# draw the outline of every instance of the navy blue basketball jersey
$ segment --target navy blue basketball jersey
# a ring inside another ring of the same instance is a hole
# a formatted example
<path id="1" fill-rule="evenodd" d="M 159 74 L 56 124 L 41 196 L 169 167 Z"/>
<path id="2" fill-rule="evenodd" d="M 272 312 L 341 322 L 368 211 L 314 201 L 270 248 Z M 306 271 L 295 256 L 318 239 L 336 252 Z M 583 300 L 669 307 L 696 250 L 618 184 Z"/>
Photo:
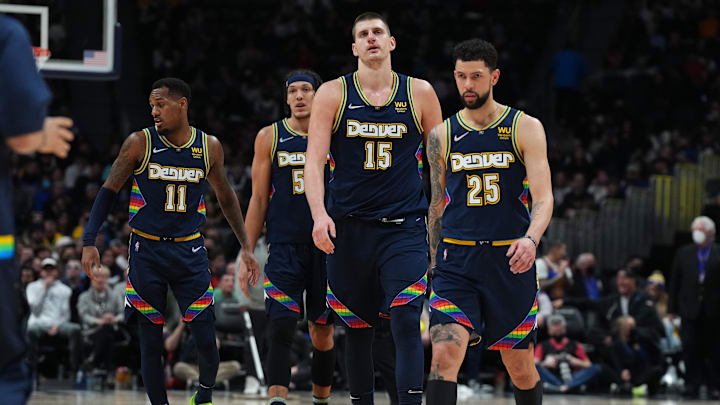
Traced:
<path id="1" fill-rule="evenodd" d="M 447 142 L 446 161 L 447 165 L 446 178 L 446 205 L 442 221 L 442 236 L 446 238 L 475 241 L 502 241 L 517 238 L 524 235 L 529 225 L 530 219 L 528 208 L 528 183 L 523 159 L 518 150 L 516 139 L 516 130 L 518 119 L 523 113 L 513 108 L 506 107 L 500 117 L 494 122 L 483 128 L 474 127 L 463 120 L 461 111 L 444 121 Z"/>
<path id="2" fill-rule="evenodd" d="M 291 128 L 286 118 L 273 124 L 273 141 L 271 151 L 272 162 L 270 200 L 266 216 L 267 238 L 268 243 L 307 243 L 312 242 L 313 221 L 305 195 L 304 176 L 304 170 L 307 145 L 307 134 L 301 133 Z"/>
<path id="3" fill-rule="evenodd" d="M 163 136 L 157 133 L 155 126 L 143 129 L 146 140 L 146 149 L 143 163 L 134 172 L 129 210 L 130 226 L 142 232 L 158 237 L 184 237 L 198 232 L 198 228 L 204 223 L 206 213 L 204 199 L 204 194 L 209 166 L 209 159 L 206 133 L 191 126 L 192 134 L 190 140 L 182 146 L 176 146 Z"/>
<path id="4" fill-rule="evenodd" d="M 364 97 L 356 72 L 340 78 L 342 86 L 342 102 L 336 114 L 330 148 L 335 167 L 329 186 L 328 212 L 335 218 L 351 216 L 367 219 L 398 218 L 413 214 L 426 214 L 428 203 L 423 191 L 421 174 L 423 130 L 414 109 L 411 90 L 413 78 L 393 72 L 394 83 L 390 98 L 382 105 L 374 106 Z"/>

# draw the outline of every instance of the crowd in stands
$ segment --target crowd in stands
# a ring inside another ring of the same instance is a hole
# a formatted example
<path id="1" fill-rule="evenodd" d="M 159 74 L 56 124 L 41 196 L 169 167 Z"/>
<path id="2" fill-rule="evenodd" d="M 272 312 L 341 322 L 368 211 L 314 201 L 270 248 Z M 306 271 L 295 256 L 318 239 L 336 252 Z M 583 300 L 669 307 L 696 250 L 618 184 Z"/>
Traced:
<path id="1" fill-rule="evenodd" d="M 670 174 L 677 163 L 696 162 L 701 154 L 720 153 L 720 39 L 718 15 L 706 12 L 706 1 L 633 2 L 605 55 L 602 68 L 589 75 L 577 58 L 557 57 L 555 64 L 572 63 L 579 69 L 576 85 L 558 84 L 556 126 L 572 143 L 550 143 L 549 152 L 557 216 L 569 217 L 596 210 L 609 198 L 622 198 L 635 187 L 647 187 L 650 174 Z M 139 2 L 140 28 L 151 39 L 137 45 L 150 62 L 145 73 L 151 79 L 172 75 L 186 79 L 192 86 L 191 123 L 219 136 L 223 142 L 230 181 L 245 207 L 250 197 L 250 168 L 254 133 L 283 114 L 280 79 L 290 68 L 315 68 L 327 80 L 354 69 L 348 27 L 355 13 L 331 1 L 298 1 L 269 5 L 251 1 L 205 7 L 187 1 Z M 117 366 L 137 367 L 134 330 L 122 324 L 128 251 L 128 190 L 122 192 L 96 243 L 101 253 L 102 271 L 92 283 L 82 272 L 80 237 L 96 195 L 119 149 L 119 137 L 108 150 L 97 151 L 87 134 L 80 134 L 69 159 L 12 156 L 17 234 L 16 251 L 29 306 L 28 333 L 36 369 L 48 356 L 47 346 L 56 336 L 67 343 L 66 367 L 71 371 L 113 372 Z M 630 260 L 622 269 L 596 269 L 593 252 L 568 252 L 561 241 L 547 243 L 536 261 L 541 288 L 536 359 L 548 391 L 577 392 L 588 391 L 651 395 L 674 383 L 670 372 L 677 369 L 688 341 L 681 342 L 678 325 L 683 314 L 669 286 L 679 283 L 669 271 L 649 273 L 641 259 Z M 463 13 L 463 2 L 424 0 L 421 7 L 407 0 L 386 4 L 393 33 L 403 33 L 393 59 L 395 69 L 428 79 L 439 95 L 446 117 L 460 106 L 451 75 L 450 38 L 466 39 L 469 25 L 477 27 L 471 34 L 489 38 L 498 47 L 503 78 L 495 96 L 502 102 L 523 106 L 522 89 L 530 85 L 532 55 L 547 36 L 552 14 L 544 1 L 514 2 L 504 6 L 487 4 L 487 13 Z M 239 247 L 213 198 L 206 198 L 207 221 L 203 229 L 218 307 L 234 303 L 251 314 L 254 335 L 262 351 L 264 323 L 262 285 L 255 286 L 248 300 L 235 287 L 234 260 Z M 188 332 L 178 314 L 165 316 L 168 384 L 178 386 L 197 379 L 196 359 Z M 219 330 L 223 381 L 254 370 L 243 328 Z M 479 362 L 499 371 L 497 356 L 469 350 L 462 382 L 499 382 L 503 377 L 479 373 Z M 309 351 L 307 337 L 301 333 L 297 340 L 294 386 L 303 387 Z M 702 384 L 692 363 L 685 378 L 693 396 Z M 261 264 L 267 256 L 264 243 L 259 242 L 256 254 Z M 62 110 L 70 108 L 57 98 L 53 108 Z M 719 389 L 717 382 L 705 381 L 711 391 Z M 706 331 L 685 338 L 706 338 Z M 51 88 L 62 89 L 63 83 L 51 82 Z M 244 31 L 237 30 L 236 21 L 243 21 Z M 408 5 L 418 12 L 404 13 Z"/>

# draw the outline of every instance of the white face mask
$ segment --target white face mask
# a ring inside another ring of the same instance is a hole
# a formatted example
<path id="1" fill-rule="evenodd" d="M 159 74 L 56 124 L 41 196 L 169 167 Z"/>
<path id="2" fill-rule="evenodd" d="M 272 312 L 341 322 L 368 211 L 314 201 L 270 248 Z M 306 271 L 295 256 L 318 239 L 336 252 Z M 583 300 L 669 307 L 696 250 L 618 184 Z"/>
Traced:
<path id="1" fill-rule="evenodd" d="M 694 230 L 692 233 L 692 238 L 695 244 L 701 245 L 705 243 L 707 238 L 705 232 L 704 232 L 700 230 Z"/>

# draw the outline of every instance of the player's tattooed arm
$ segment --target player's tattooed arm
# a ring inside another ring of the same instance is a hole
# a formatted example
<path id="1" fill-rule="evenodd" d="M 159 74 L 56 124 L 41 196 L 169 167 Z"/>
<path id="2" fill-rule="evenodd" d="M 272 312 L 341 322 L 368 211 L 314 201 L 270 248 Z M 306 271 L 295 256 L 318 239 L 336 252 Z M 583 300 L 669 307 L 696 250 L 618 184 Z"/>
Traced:
<path id="1" fill-rule="evenodd" d="M 552 217 L 553 205 L 553 198 L 547 154 L 546 136 L 542 125 L 538 119 L 524 115 L 519 118 L 515 134 L 517 141 L 520 156 L 525 163 L 532 204 L 531 221 L 526 234 L 532 237 L 536 241 L 540 241 Z M 525 272 L 531 269 L 536 257 L 537 246 L 527 238 L 521 238 L 512 243 L 507 253 L 511 271 L 516 274 Z"/>
<path id="2" fill-rule="evenodd" d="M 208 148 L 210 152 L 210 169 L 207 175 L 207 179 L 214 191 L 221 209 L 241 245 L 246 247 L 247 243 L 247 235 L 242 214 L 237 196 L 230 186 L 224 166 L 224 152 L 221 144 L 216 137 L 209 135 L 207 137 Z"/>
<path id="3" fill-rule="evenodd" d="M 517 135 L 517 140 L 520 152 L 525 162 L 532 204 L 531 213 L 531 222 L 527 234 L 539 241 L 543 235 L 549 223 L 552 216 L 554 200 L 551 185 L 551 177 L 547 154 L 546 136 L 542 123 L 534 117 L 524 115 L 518 120 Z"/>
<path id="4" fill-rule="evenodd" d="M 103 186 L 111 190 L 116 193 L 123 187 L 127 180 L 136 168 L 140 166 L 145 155 L 146 139 L 143 132 L 139 131 L 129 135 L 123 143 L 120 151 L 117 157 L 113 163 L 109 174 Z"/>
<path id="5" fill-rule="evenodd" d="M 442 225 L 442 217 L 445 205 L 446 170 L 445 151 L 447 147 L 446 142 L 446 137 L 444 125 L 440 124 L 433 128 L 430 132 L 428 136 L 427 156 L 430 168 L 431 201 L 429 206 L 428 221 L 428 240 L 430 251 L 430 255 L 431 269 L 434 264 L 438 245 L 439 244 Z"/>

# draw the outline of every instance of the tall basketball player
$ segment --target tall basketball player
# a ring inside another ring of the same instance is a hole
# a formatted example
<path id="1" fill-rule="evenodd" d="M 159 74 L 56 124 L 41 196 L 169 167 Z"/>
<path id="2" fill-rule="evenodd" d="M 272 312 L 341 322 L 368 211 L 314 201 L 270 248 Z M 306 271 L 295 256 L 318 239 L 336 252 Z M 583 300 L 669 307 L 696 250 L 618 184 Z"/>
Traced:
<path id="1" fill-rule="evenodd" d="M 25 405 L 31 390 L 30 372 L 25 362 L 25 331 L 22 311 L 24 295 L 20 288 L 20 274 L 15 262 L 15 234 L 11 190 L 12 181 L 8 158 L 10 151 L 20 154 L 29 154 L 35 152 L 50 153 L 62 158 L 67 156 L 74 135 L 68 130 L 72 125 L 72 120 L 64 117 L 50 118 L 46 116 L 51 94 L 37 71 L 30 49 L 31 44 L 27 33 L 20 23 L 9 17 L 0 14 L 0 104 L 0 152 L 3 162 L 0 166 L 0 208 L 0 278 L 0 338 L 3 346 L 0 356 L 0 397 L 4 403 Z"/>
<path id="2" fill-rule="evenodd" d="M 100 266 L 95 240 L 99 229 L 106 217 L 118 192 L 132 173 L 133 179 L 129 211 L 132 230 L 130 244 L 129 271 L 126 288 L 126 317 L 138 316 L 141 357 L 141 371 L 147 394 L 153 405 L 168 404 L 161 359 L 163 348 L 162 326 L 164 322 L 167 288 L 171 288 L 178 302 L 179 308 L 196 341 L 199 354 L 199 390 L 191 397 L 191 405 L 211 403 L 211 396 L 218 368 L 219 358 L 215 337 L 213 295 L 206 249 L 198 229 L 205 221 L 204 191 L 208 181 L 214 190 L 220 206 L 241 245 L 247 244 L 243 220 L 238 201 L 227 180 L 222 146 L 217 138 L 189 125 L 187 115 L 190 98 L 190 87 L 181 79 L 167 78 L 154 82 L 149 98 L 151 110 L 155 125 L 133 133 L 126 139 L 106 181 L 97 196 L 83 235 L 82 265 L 89 276 Z M 248 268 L 257 269 L 257 263 L 252 254 L 245 251 L 240 256 Z"/>
<path id="3" fill-rule="evenodd" d="M 535 342 L 538 286 L 534 264 L 537 244 L 551 219 L 553 203 L 544 129 L 538 120 L 494 100 L 492 91 L 499 78 L 496 49 L 489 43 L 478 38 L 459 43 L 454 50 L 454 78 L 466 107 L 431 131 L 427 155 L 430 163 L 432 197 L 429 212 L 429 242 L 435 265 L 431 297 L 431 322 L 432 360 L 427 392 L 428 405 L 456 403 L 457 375 L 468 344 L 483 342 L 489 350 L 501 350 L 501 356 L 515 387 L 515 397 L 517 405 L 539 405 L 542 400 L 542 385 L 534 365 L 533 348 Z M 528 210 L 528 196 L 532 196 L 532 211 Z"/>
<path id="4" fill-rule="evenodd" d="M 308 327 L 313 346 L 312 364 L 313 398 L 314 403 L 327 403 L 333 378 L 335 362 L 332 319 L 328 319 L 329 311 L 325 304 L 326 277 L 325 254 L 314 246 L 312 240 L 312 219 L 304 194 L 304 170 L 307 135 L 314 94 L 323 81 L 316 72 L 305 70 L 296 70 L 288 74 L 284 83 L 290 116 L 260 130 L 255 141 L 255 153 L 252 166 L 252 183 L 253 191 L 246 218 L 248 242 L 243 248 L 253 253 L 264 223 L 267 228 L 266 239 L 270 246 L 264 281 L 266 314 L 269 318 L 269 351 L 265 366 L 268 376 L 270 403 L 276 405 L 286 403 L 290 381 L 291 351 L 298 320 L 303 318 L 304 307 L 307 311 Z M 259 275 L 241 264 L 238 276 L 240 286 L 247 296 L 247 283 L 255 284 Z"/>
<path id="5" fill-rule="evenodd" d="M 397 45 L 386 20 L 377 13 L 363 13 L 356 18 L 352 28 L 352 52 L 358 59 L 358 70 L 321 86 L 316 95 L 310 125 L 306 167 L 306 194 L 314 222 L 313 237 L 316 246 L 327 253 L 327 301 L 347 327 L 348 348 L 346 358 L 351 398 L 354 404 L 373 404 L 373 370 L 372 353 L 373 327 L 380 313 L 391 315 L 391 328 L 396 347 L 396 379 L 400 404 L 420 404 L 422 399 L 423 355 L 419 326 L 422 298 L 427 286 L 427 251 L 425 217 L 427 209 L 419 168 L 425 134 L 442 120 L 437 96 L 429 83 L 394 72 L 391 66 L 391 53 Z M 329 150 L 336 165 L 329 186 L 328 209 L 324 203 L 323 167 Z"/>

